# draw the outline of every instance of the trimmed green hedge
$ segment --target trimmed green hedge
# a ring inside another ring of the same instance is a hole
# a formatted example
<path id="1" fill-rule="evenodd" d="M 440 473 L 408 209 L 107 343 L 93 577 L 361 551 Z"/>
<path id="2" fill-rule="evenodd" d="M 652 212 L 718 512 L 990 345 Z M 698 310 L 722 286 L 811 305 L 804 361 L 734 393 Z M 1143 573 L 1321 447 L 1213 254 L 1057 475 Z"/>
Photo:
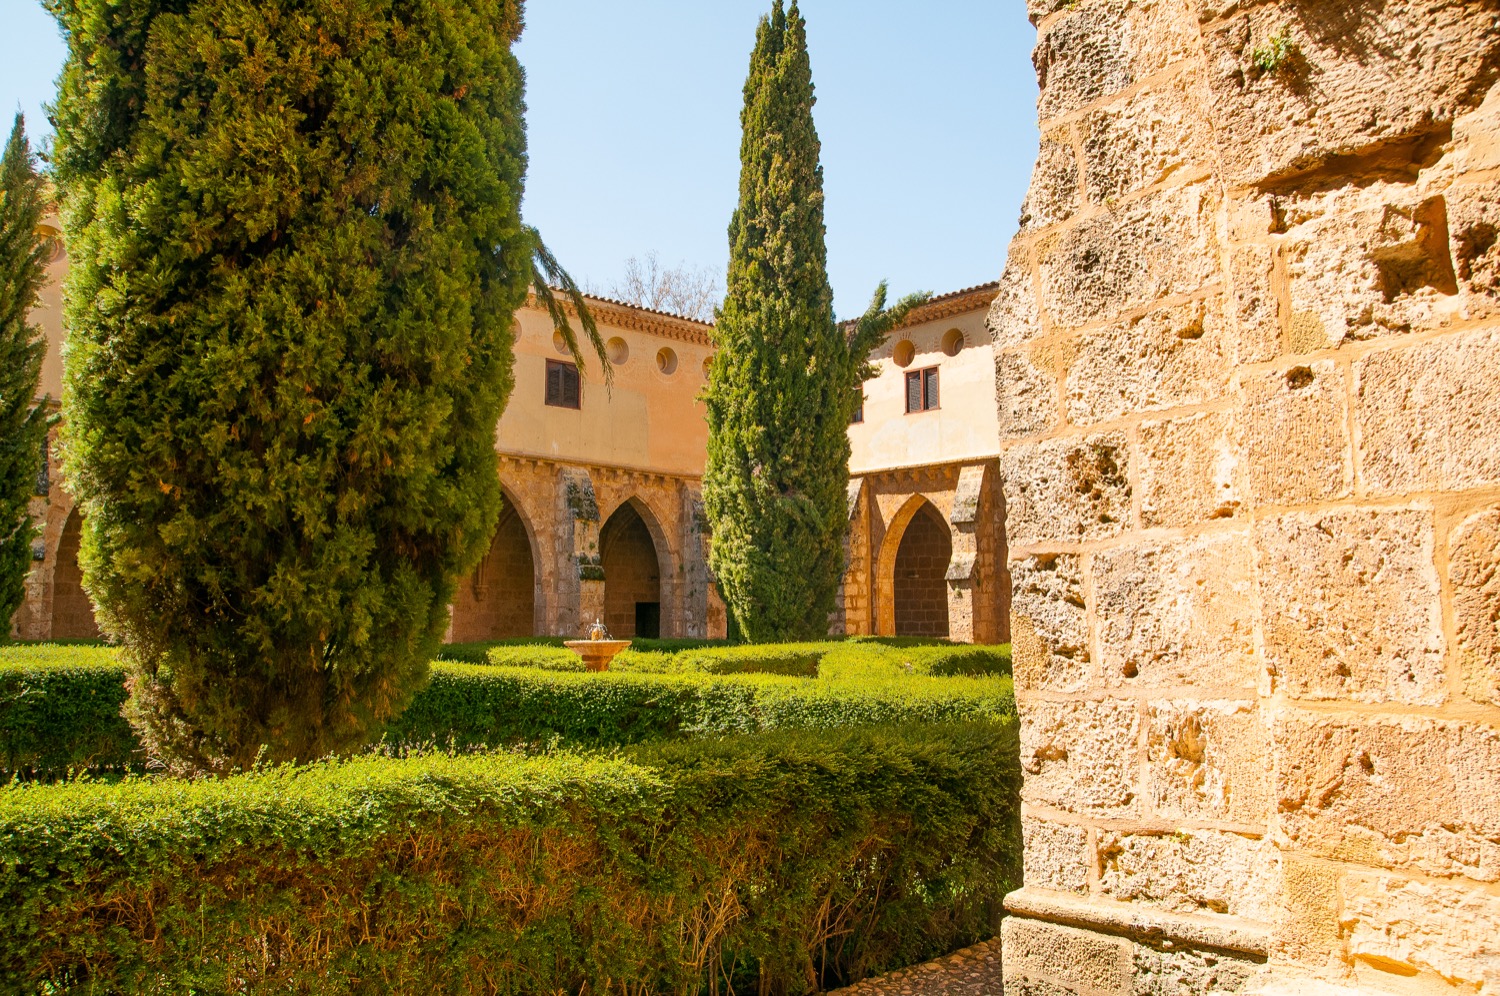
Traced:
<path id="1" fill-rule="evenodd" d="M 795 993 L 842 984 L 956 949 L 993 933 L 1004 892 L 1019 883 L 1019 770 L 1014 720 L 790 732 L 640 746 L 616 756 L 482 754 L 363 758 L 198 782 L 163 780 L 11 786 L 0 798 L 0 990 L 33 993 L 51 988 L 97 993 L 381 993 L 698 992 L 710 989 Z"/>
<path id="2" fill-rule="evenodd" d="M 30 777 L 62 774 L 70 769 L 100 772 L 119 771 L 141 760 L 133 730 L 120 714 L 126 697 L 124 668 L 115 662 L 113 650 L 96 646 L 32 645 L 0 648 L 0 774 Z"/>
<path id="3" fill-rule="evenodd" d="M 429 685 L 386 733 L 389 741 L 406 744 L 433 743 L 464 748 L 550 742 L 592 747 L 622 745 L 663 738 L 740 733 L 779 728 L 820 728 L 909 721 L 934 722 L 1013 717 L 1015 706 L 1009 678 L 955 678 L 942 680 L 876 677 L 828 681 L 766 674 L 715 675 L 686 673 L 662 674 L 611 672 L 596 674 L 491 666 L 435 665 Z"/>
<path id="4" fill-rule="evenodd" d="M 617 657 L 611 673 L 590 676 L 572 651 L 544 644 L 482 644 L 484 666 L 435 662 L 430 683 L 388 731 L 388 742 L 488 746 L 555 741 L 581 746 L 618 745 L 654 739 L 788 727 L 828 727 L 858 723 L 953 720 L 1013 714 L 1014 707 L 1009 679 L 933 676 L 1009 672 L 1008 648 L 949 646 L 890 647 L 866 641 L 816 644 L 688 649 L 677 653 L 632 649 Z M 72 769 L 103 773 L 119 771 L 142 760 L 132 729 L 119 716 L 126 674 L 109 647 L 31 646 L 0 649 L 0 775 L 55 779 Z M 786 677 L 786 673 L 818 674 L 817 679 Z"/>

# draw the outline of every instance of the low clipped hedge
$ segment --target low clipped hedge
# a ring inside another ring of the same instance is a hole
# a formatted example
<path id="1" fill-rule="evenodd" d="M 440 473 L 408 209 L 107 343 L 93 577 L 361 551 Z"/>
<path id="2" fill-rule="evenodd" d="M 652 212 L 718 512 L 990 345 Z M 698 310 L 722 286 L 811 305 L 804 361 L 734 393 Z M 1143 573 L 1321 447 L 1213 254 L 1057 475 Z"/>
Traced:
<path id="1" fill-rule="evenodd" d="M 608 672 L 596 674 L 495 666 L 437 665 L 428 686 L 387 732 L 388 741 L 400 744 L 434 743 L 464 748 L 525 743 L 613 746 L 666 738 L 743 733 L 782 728 L 824 728 L 909 721 L 940 722 L 1014 717 L 1015 709 L 1010 678 L 953 678 L 940 681 L 880 676 L 856 679 L 822 680 L 767 674 L 646 673 Z"/>
<path id="2" fill-rule="evenodd" d="M 830 727 L 857 723 L 958 720 L 1013 713 L 1007 648 L 954 645 L 889 646 L 879 642 L 832 641 L 818 644 L 692 647 L 675 652 L 632 649 L 616 658 L 610 673 L 589 676 L 573 651 L 543 643 L 472 644 L 481 665 L 435 662 L 430 684 L 389 728 L 387 742 L 452 744 L 469 747 L 557 741 L 580 746 L 611 746 L 655 739 L 793 727 Z M 143 758 L 132 730 L 118 714 L 125 697 L 125 670 L 107 647 L 31 646 L 0 649 L 0 776 L 53 779 L 75 770 L 112 774 L 139 765 Z"/>
<path id="3" fill-rule="evenodd" d="M 761 991 L 793 994 L 839 985 L 953 950 L 993 933 L 1004 893 L 1019 882 L 1019 771 L 1014 720 L 794 731 L 638 746 L 613 755 L 424 755 L 331 762 L 199 782 L 157 779 L 12 786 L 0 795 L 0 986 L 7 992 L 467 993 Z"/>
<path id="4" fill-rule="evenodd" d="M 71 769 L 99 772 L 122 771 L 137 761 L 135 734 L 120 713 L 126 696 L 124 668 L 115 662 L 113 651 L 98 647 L 56 644 L 6 647 L 0 650 L 0 772 L 27 775 L 63 773 Z"/>

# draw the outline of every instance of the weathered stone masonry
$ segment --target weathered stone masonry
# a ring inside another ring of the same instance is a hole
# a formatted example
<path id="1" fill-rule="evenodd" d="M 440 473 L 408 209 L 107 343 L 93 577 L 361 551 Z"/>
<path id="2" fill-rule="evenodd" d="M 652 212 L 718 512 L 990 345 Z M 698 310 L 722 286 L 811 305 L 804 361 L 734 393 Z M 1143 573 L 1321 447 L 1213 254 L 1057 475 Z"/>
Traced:
<path id="1" fill-rule="evenodd" d="M 1003 945 L 1008 994 L 1311 992 L 1324 983 L 1377 991 L 1500 993 L 1500 93 L 1500 6 L 1493 2 L 1299 0 L 1028 0 L 1037 29 L 1042 149 L 990 322 L 995 341 L 1025 789 L 1026 887 L 1009 898 Z"/>

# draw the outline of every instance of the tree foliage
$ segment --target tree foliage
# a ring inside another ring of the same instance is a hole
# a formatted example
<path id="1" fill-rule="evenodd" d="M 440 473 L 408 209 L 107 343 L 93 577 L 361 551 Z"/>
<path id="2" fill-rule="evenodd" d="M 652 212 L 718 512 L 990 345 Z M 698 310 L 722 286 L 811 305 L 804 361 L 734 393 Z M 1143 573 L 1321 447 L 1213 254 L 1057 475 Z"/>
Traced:
<path id="1" fill-rule="evenodd" d="M 130 712 L 151 749 L 177 766 L 223 770 L 266 759 L 307 759 L 357 745 L 411 699 L 443 632 L 454 582 L 482 557 L 500 508 L 493 430 L 511 388 L 513 313 L 526 297 L 540 243 L 518 219 L 524 173 L 523 74 L 510 49 L 521 29 L 520 0 L 46 0 L 70 41 L 56 106 L 55 166 L 68 211 L 70 349 L 65 396 L 66 471 L 84 512 L 83 574 L 103 628 L 122 642 L 134 675 Z"/>
<path id="2" fill-rule="evenodd" d="M 795 0 L 787 11 L 779 0 L 760 24 L 744 90 L 739 201 L 729 227 L 730 255 L 726 297 L 715 328 L 717 350 L 706 393 L 709 439 L 703 498 L 715 535 L 710 560 L 721 590 L 744 636 L 755 642 L 808 639 L 824 635 L 845 564 L 849 446 L 847 431 L 870 352 L 924 295 L 912 295 L 888 310 L 883 283 L 863 318 L 843 328 L 835 322 L 827 268 L 820 145 L 812 117 L 814 95 L 804 22 Z"/>
<path id="3" fill-rule="evenodd" d="M 47 406 L 36 402 L 45 344 L 39 329 L 28 320 L 44 280 L 49 247 L 38 231 L 48 202 L 43 179 L 38 173 L 24 128 L 24 118 L 17 115 L 0 163 L 0 641 L 9 637 L 11 618 L 24 599 L 24 580 L 31 567 L 31 542 L 35 533 L 28 506 L 40 475 L 47 432 Z"/>

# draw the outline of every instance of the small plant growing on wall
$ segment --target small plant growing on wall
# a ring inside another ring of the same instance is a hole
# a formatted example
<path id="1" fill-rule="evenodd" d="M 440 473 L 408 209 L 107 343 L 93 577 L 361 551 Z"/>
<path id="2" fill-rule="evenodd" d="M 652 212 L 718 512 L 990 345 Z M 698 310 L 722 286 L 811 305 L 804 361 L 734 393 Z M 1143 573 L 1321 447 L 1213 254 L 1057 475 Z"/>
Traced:
<path id="1" fill-rule="evenodd" d="M 1298 46 L 1291 36 L 1289 28 L 1283 26 L 1279 31 L 1267 39 L 1265 44 L 1254 49 L 1251 56 L 1252 65 L 1263 75 L 1271 75 L 1289 69 L 1299 52 Z"/>

